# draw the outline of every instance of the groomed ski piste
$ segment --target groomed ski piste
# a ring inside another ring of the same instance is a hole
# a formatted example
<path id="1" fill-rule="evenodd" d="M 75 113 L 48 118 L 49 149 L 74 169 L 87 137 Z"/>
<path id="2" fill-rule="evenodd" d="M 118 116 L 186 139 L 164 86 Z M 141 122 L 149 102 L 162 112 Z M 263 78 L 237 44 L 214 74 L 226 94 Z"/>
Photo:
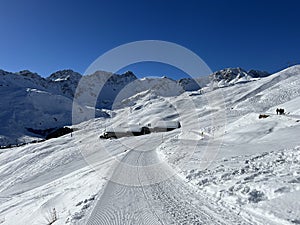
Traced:
<path id="1" fill-rule="evenodd" d="M 61 137 L 19 147 L 0 150 L 0 225 L 77 224 L 206 224 L 252 224 L 291 225 L 300 224 L 300 66 L 295 66 L 267 77 L 214 89 L 204 88 L 200 95 L 187 92 L 171 97 L 161 97 L 150 91 L 141 92 L 119 103 L 115 110 L 106 110 L 112 117 L 92 119 L 73 126 L 74 132 Z M 144 125 L 157 120 L 177 120 L 181 122 L 182 127 L 173 131 L 153 133 L 146 135 L 113 139 L 99 139 L 100 135 L 109 128 Z M 286 115 L 276 115 L 276 108 L 285 108 Z M 259 120 L 260 114 L 269 115 Z"/>

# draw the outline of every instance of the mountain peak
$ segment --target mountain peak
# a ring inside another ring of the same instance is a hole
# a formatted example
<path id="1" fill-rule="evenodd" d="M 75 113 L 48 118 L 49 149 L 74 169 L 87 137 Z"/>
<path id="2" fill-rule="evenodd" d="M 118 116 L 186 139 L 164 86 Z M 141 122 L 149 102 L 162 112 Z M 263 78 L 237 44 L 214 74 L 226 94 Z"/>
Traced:
<path id="1" fill-rule="evenodd" d="M 135 78 L 135 74 L 131 71 L 127 71 L 121 75 L 128 76 L 134 76 Z"/>
<path id="2" fill-rule="evenodd" d="M 2 75 L 13 74 L 10 72 L 8 72 L 4 70 L 0 69 L 0 75 L 1 75 L 4 76 Z"/>
<path id="3" fill-rule="evenodd" d="M 268 72 L 256 70 L 249 70 L 248 72 L 245 70 L 239 67 L 235 68 L 228 68 L 217 71 L 210 75 L 210 79 L 215 82 L 219 82 L 222 81 L 226 82 L 230 82 L 236 79 L 240 79 L 245 77 L 250 78 L 256 78 L 265 77 L 271 74 L 268 73 Z"/>
<path id="4" fill-rule="evenodd" d="M 16 73 L 16 74 L 27 77 L 35 79 L 37 78 L 38 79 L 42 79 L 42 77 L 36 73 L 32 72 L 28 70 L 23 70 Z"/>
<path id="5" fill-rule="evenodd" d="M 78 80 L 82 77 L 81 74 L 77 73 L 70 69 L 65 69 L 67 70 L 61 70 L 51 74 L 47 79 L 52 81 L 59 82 L 57 81 L 62 81 L 71 79 Z"/>

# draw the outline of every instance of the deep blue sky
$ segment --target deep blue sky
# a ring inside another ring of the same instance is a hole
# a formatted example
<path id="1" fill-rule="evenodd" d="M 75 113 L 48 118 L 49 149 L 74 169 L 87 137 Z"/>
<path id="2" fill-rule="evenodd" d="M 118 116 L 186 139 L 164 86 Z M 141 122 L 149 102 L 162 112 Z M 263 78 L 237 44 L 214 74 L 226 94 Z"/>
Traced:
<path id="1" fill-rule="evenodd" d="M 134 41 L 152 39 L 169 41 L 185 46 L 200 56 L 213 71 L 227 67 L 242 67 L 246 69 L 254 68 L 274 72 L 286 67 L 290 63 L 300 63 L 300 18 L 299 14 L 300 2 L 295 0 L 275 1 L 252 0 L 238 1 L 213 0 L 205 1 L 179 1 L 173 0 L 129 1 L 47 0 L 0 0 L 0 69 L 16 72 L 25 68 L 46 76 L 57 70 L 69 68 L 82 73 L 96 58 L 105 52 L 119 45 Z M 160 66 L 147 64 L 133 67 L 134 72 L 140 75 L 166 75 L 172 71 Z"/>

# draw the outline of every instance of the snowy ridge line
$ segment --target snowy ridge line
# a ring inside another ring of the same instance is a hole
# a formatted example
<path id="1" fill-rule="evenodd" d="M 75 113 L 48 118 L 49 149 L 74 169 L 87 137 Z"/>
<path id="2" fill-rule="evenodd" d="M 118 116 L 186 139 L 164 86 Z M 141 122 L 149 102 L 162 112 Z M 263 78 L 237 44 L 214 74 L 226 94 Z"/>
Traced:
<path id="1" fill-rule="evenodd" d="M 267 89 L 271 87 L 275 84 L 293 75 L 294 74 L 292 74 L 288 76 L 285 72 L 287 70 L 284 70 L 282 71 L 270 76 L 269 78 L 271 78 L 270 80 L 267 78 L 268 81 L 263 84 L 254 90 L 249 93 L 246 94 L 240 98 L 236 100 L 232 103 L 237 103 L 245 100 L 250 98 L 254 96 L 263 90 Z"/>
<path id="2" fill-rule="evenodd" d="M 55 72 L 48 77 L 44 78 L 37 74 L 26 70 L 15 73 L 8 72 L 1 70 L 0 75 L 0 93 L 3 97 L 0 106 L 6 112 L 0 115 L 0 119 L 3 123 L 0 129 L 0 146 L 18 145 L 24 143 L 29 143 L 42 137 L 27 130 L 24 128 L 30 128 L 39 130 L 43 130 L 56 127 L 57 128 L 72 124 L 72 101 L 83 95 L 83 102 L 78 102 L 82 111 L 92 111 L 87 107 L 95 107 L 88 99 L 94 99 L 97 91 L 91 88 L 95 84 L 102 84 L 103 87 L 97 99 L 96 108 L 96 117 L 106 117 L 110 116 L 101 109 L 112 109 L 113 105 L 116 108 L 127 106 L 126 99 L 143 92 L 151 90 L 152 95 L 165 97 L 178 96 L 185 91 L 196 91 L 208 85 L 210 81 L 208 77 L 199 77 L 194 80 L 190 78 L 184 78 L 176 81 L 169 78 L 164 77 L 156 79 L 151 78 L 139 79 L 130 71 L 120 75 L 102 71 L 98 71 L 93 74 L 85 76 L 71 70 L 63 70 Z M 77 92 L 79 96 L 75 96 L 75 91 L 81 78 L 87 85 Z M 227 69 L 226 74 L 232 77 L 237 76 L 234 69 Z M 260 72 L 250 73 L 259 76 Z M 79 116 L 79 122 L 85 119 Z M 10 105 L 9 109 L 6 105 Z"/>

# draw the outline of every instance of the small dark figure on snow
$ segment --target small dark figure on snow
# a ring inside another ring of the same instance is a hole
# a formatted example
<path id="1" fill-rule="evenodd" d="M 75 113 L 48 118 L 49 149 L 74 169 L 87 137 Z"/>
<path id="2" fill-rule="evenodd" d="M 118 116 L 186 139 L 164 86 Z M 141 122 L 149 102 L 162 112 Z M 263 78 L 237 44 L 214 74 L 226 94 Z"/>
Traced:
<path id="1" fill-rule="evenodd" d="M 284 109 L 280 108 L 278 109 L 277 107 L 276 111 L 277 115 L 279 114 L 280 115 L 284 115 L 285 113 L 284 114 Z"/>

